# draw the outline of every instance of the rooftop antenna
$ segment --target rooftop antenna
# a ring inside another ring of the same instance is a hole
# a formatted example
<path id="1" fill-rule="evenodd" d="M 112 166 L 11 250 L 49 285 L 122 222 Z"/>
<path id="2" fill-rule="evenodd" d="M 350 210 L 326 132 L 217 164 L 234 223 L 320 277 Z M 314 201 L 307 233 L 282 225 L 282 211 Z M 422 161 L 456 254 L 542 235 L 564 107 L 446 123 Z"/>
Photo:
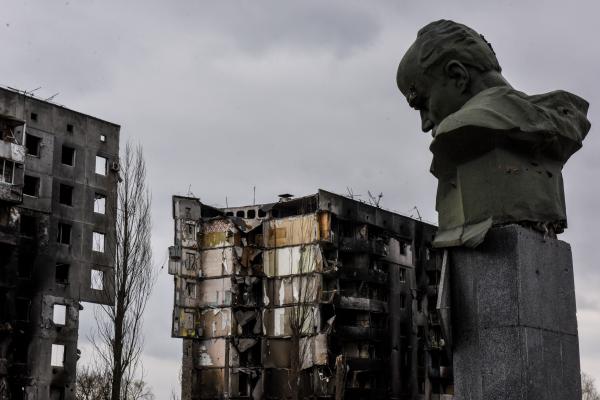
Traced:
<path id="1" fill-rule="evenodd" d="M 28 91 L 24 90 L 23 93 L 25 95 L 29 95 L 33 96 L 34 92 L 35 92 L 43 87 L 40 87 L 42 86 L 38 87 L 30 91 Z"/>
<path id="2" fill-rule="evenodd" d="M 188 188 L 187 195 L 185 196 L 190 197 L 196 197 L 192 191 L 191 190 L 191 183 Z"/>
<path id="3" fill-rule="evenodd" d="M 225 199 L 226 207 L 226 208 L 230 208 L 228 206 L 228 200 L 227 195 Z"/>
<path id="4" fill-rule="evenodd" d="M 413 208 L 408 211 L 412 211 L 415 210 L 417 214 L 419 221 L 422 221 L 422 218 L 417 206 L 414 206 Z M 411 212 L 410 217 L 413 217 L 413 215 Z"/>
<path id="5" fill-rule="evenodd" d="M 383 194 L 381 191 L 380 193 L 377 197 L 373 196 L 371 192 L 369 190 L 368 192 L 368 197 L 369 195 L 371 205 L 373 205 L 378 208 L 380 207 L 380 203 L 383 196 Z"/>
<path id="6" fill-rule="evenodd" d="M 253 186 L 253 205 L 256 205 L 256 186 Z"/>
<path id="7" fill-rule="evenodd" d="M 59 95 L 60 93 L 58 92 L 56 93 L 44 100 L 45 101 L 53 101 L 55 97 Z"/>

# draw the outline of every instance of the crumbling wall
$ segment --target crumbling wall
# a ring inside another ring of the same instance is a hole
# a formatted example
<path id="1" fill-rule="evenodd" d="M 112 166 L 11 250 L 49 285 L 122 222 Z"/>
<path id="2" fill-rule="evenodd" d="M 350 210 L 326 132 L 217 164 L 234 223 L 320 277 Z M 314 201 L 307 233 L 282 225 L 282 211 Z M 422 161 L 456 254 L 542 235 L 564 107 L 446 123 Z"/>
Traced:
<path id="1" fill-rule="evenodd" d="M 267 205 L 219 210 L 204 205 L 194 198 L 174 197 L 175 245 L 171 250 L 169 272 L 175 276 L 175 303 L 173 337 L 185 337 L 184 365 L 195 368 L 185 373 L 182 389 L 183 399 L 215 399 L 224 397 L 246 399 L 313 398 L 434 399 L 452 393 L 450 356 L 437 315 L 437 291 L 441 278 L 442 259 L 430 249 L 435 227 L 362 203 L 321 191 L 315 196 Z M 195 291 L 189 288 L 195 281 Z"/>

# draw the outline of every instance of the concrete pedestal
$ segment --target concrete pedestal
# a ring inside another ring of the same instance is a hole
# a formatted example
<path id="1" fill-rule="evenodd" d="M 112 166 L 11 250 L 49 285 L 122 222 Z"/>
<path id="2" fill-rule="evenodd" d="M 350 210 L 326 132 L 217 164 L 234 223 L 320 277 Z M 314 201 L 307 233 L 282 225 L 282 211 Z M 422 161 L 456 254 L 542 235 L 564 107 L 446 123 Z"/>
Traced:
<path id="1" fill-rule="evenodd" d="M 572 258 L 569 244 L 555 239 L 544 238 L 541 234 L 516 225 L 490 229 L 483 245 L 475 249 L 458 248 L 450 250 L 451 267 L 450 272 L 452 300 L 453 350 L 455 385 L 455 400 L 573 400 L 581 398 L 580 368 Z"/>

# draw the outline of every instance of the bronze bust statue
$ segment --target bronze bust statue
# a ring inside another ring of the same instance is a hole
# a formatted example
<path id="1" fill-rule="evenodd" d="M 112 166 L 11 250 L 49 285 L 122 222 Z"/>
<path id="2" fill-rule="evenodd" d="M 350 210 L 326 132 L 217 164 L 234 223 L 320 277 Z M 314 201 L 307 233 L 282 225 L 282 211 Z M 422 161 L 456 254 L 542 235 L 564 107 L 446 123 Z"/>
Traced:
<path id="1" fill-rule="evenodd" d="M 552 235 L 562 232 L 567 225 L 562 174 L 562 168 L 571 155 L 579 149 L 591 126 L 587 118 L 588 102 L 575 95 L 561 90 L 539 95 L 528 95 L 512 88 L 502 75 L 500 66 L 491 45 L 484 37 L 465 25 L 445 20 L 429 23 L 420 30 L 415 41 L 401 60 L 397 74 L 397 85 L 411 106 L 420 112 L 423 132 L 431 131 L 433 138 L 430 148 L 433 154 L 431 172 L 438 180 L 436 207 L 439 218 L 439 230 L 433 244 L 438 247 L 464 246 L 475 247 L 481 243 L 492 226 L 514 223 L 525 225 Z"/>

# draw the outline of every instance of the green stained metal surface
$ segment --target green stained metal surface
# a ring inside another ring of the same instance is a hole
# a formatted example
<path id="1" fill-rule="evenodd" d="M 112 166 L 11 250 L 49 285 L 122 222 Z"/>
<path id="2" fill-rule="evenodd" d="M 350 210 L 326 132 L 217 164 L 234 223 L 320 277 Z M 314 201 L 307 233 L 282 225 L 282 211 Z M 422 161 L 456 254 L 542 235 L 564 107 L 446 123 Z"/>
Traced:
<path id="1" fill-rule="evenodd" d="M 437 21 L 424 27 L 400 63 L 397 78 L 398 86 L 411 106 L 420 112 L 423 131 L 432 131 L 433 139 L 430 148 L 433 154 L 431 172 L 438 180 L 436 207 L 439 218 L 439 230 L 434 241 L 434 247 L 462 246 L 475 247 L 483 241 L 488 230 L 495 225 L 518 223 L 553 233 L 561 233 L 567 225 L 562 169 L 567 160 L 579 149 L 590 128 L 587 118 L 588 102 L 575 95 L 562 90 L 531 96 L 513 89 L 503 77 L 491 45 L 481 36 L 466 26 L 449 21 Z"/>

